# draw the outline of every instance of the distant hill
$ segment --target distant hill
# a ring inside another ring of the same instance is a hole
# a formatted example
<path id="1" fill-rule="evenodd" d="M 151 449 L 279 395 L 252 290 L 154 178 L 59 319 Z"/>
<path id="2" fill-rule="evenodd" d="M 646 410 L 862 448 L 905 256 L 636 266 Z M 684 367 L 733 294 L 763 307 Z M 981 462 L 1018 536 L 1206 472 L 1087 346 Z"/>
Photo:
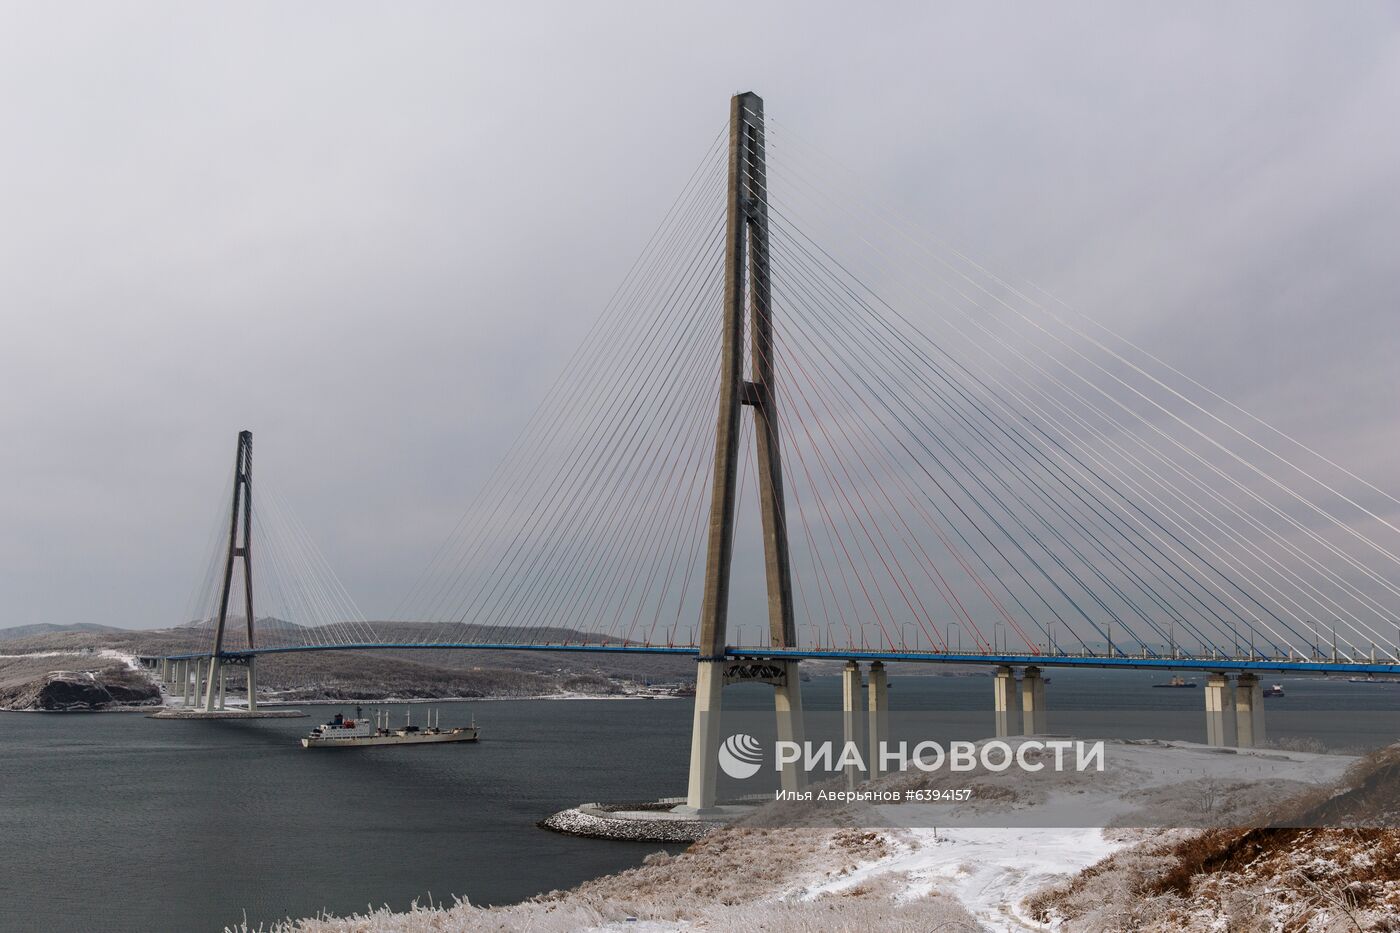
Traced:
<path id="1" fill-rule="evenodd" d="M 10 627 L 0 629 L 0 641 L 20 639 L 42 635 L 68 633 L 114 633 L 126 631 L 120 628 L 92 623 L 78 623 L 65 625 L 48 623 L 38 623 Z"/>
<path id="2" fill-rule="evenodd" d="M 258 661 L 259 682 L 271 697 L 297 701 L 312 699 L 345 700 L 390 697 L 458 697 L 551 695 L 566 694 L 615 695 L 622 691 L 621 681 L 685 681 L 694 678 L 694 660 L 688 657 L 579 653 L 554 654 L 532 651 L 402 648 L 367 652 L 324 651 L 311 653 L 266 655 Z M 27 636 L 16 635 L 17 629 L 8 629 L 1 654 L 64 652 L 88 658 L 103 648 L 139 655 L 163 655 L 210 651 L 212 633 L 205 628 L 181 626 L 161 630 L 101 629 L 95 631 L 44 627 Z M 419 623 L 374 623 L 376 635 L 385 641 L 413 645 L 432 640 L 444 627 Z M 503 641 L 506 630 L 464 629 L 451 633 L 465 641 Z M 344 640 L 346 632 L 334 630 L 319 634 L 314 629 L 304 633 L 307 642 Z M 580 643 L 585 634 L 560 628 L 549 633 L 554 640 Z M 231 649 L 242 647 L 242 618 L 230 626 Z M 46 670 L 59 662 L 45 656 L 38 664 Z M 0 691 L 0 709 L 6 700 Z M 260 627 L 269 621 L 259 617 Z"/>
<path id="3" fill-rule="evenodd" d="M 257 627 L 277 626 L 283 629 L 302 629 L 308 627 L 297 623 L 271 616 L 265 617 L 256 617 Z M 172 627 L 176 629 L 197 629 L 212 626 L 215 620 L 211 618 L 191 620 Z M 225 620 L 226 627 L 236 628 L 244 625 L 244 616 L 230 613 Z"/>

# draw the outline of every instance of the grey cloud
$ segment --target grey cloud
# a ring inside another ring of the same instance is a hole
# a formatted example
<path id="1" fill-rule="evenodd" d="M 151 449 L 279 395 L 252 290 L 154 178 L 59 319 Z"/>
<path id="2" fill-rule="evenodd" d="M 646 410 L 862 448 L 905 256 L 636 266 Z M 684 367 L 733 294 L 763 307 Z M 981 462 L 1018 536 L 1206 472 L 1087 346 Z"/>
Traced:
<path id="1" fill-rule="evenodd" d="M 1020 272 L 1391 490 L 1399 468 L 1395 238 L 1400 215 L 1400 28 L 1390 5 L 1196 4 L 1153 10 L 1097 4 L 1011 5 L 704 4 L 310 5 L 6 5 L 0 13 L 0 197 L 5 221 L 0 230 L 0 624 L 89 621 L 141 626 L 170 624 L 182 612 L 240 427 L 256 431 L 259 469 L 292 502 L 368 615 L 391 611 L 582 335 L 727 114 L 728 95 L 749 87 L 765 95 L 770 116 L 859 170 L 865 187 L 841 193 L 893 204 L 993 267 Z"/>

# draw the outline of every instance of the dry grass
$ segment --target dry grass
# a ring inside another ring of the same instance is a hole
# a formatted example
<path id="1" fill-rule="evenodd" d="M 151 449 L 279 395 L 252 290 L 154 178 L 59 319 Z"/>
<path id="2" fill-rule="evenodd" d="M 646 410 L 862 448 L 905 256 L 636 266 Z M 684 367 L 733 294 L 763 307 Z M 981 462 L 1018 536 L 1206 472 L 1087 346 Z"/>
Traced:
<path id="1" fill-rule="evenodd" d="M 1394 821 L 1400 790 L 1400 746 L 1391 746 L 1360 761 L 1334 789 L 1308 792 L 1281 803 L 1267 814 L 1269 825 L 1262 828 L 1224 828 L 1170 833 L 1104 860 L 1067 882 L 1039 892 L 1026 903 L 1032 917 L 1074 931 L 1276 931 L 1280 933 L 1327 933 L 1331 931 L 1400 931 L 1400 830 L 1380 824 Z"/>

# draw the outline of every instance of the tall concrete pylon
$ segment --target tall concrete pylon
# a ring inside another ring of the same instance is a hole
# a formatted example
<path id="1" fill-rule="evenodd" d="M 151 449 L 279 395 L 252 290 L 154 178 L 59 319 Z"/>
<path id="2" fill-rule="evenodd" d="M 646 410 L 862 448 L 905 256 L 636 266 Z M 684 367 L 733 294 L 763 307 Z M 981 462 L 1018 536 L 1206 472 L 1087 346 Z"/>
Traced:
<path id="1" fill-rule="evenodd" d="M 715 808 L 719 720 L 726 669 L 727 618 L 735 520 L 742 407 L 753 409 L 771 644 L 776 647 L 796 647 L 796 639 L 774 377 L 763 101 L 748 91 L 731 99 L 721 377 L 705 582 L 701 613 L 695 708 L 686 810 L 699 813 Z M 773 679 L 779 739 L 802 742 L 800 687 L 796 661 L 766 661 L 781 673 Z M 802 780 L 795 764 L 783 773 L 784 789 L 797 789 Z M 747 380 L 743 371 L 746 316 L 752 369 Z"/>
<path id="2" fill-rule="evenodd" d="M 223 647 L 235 560 L 242 559 L 245 597 L 245 613 L 248 650 L 255 648 L 255 630 L 251 554 L 252 469 L 251 458 L 252 434 L 245 430 L 238 434 L 228 547 L 214 645 L 210 659 L 210 669 L 204 697 L 205 709 L 211 712 L 221 697 L 217 685 L 222 679 Z M 248 707 L 250 711 L 256 710 L 255 656 L 246 656 Z M 242 543 L 238 543 L 241 529 Z"/>

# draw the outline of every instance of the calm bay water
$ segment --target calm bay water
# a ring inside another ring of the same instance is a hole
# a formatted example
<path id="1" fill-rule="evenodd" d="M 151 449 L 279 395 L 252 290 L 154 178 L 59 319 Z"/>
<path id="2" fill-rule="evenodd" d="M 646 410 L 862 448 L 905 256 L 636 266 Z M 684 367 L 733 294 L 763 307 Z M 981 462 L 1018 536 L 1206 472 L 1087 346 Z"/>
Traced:
<path id="1" fill-rule="evenodd" d="M 341 914 L 383 904 L 404 909 L 414 898 L 441 901 L 460 894 L 477 903 L 507 903 L 634 865 L 658 846 L 566 837 L 535 828 L 536 820 L 579 801 L 647 799 L 683 793 L 691 711 L 689 701 L 581 701 L 438 703 L 444 725 L 464 723 L 475 713 L 484 741 L 475 745 L 322 751 L 303 750 L 296 741 L 314 722 L 354 707 L 308 707 L 313 719 L 212 722 L 153 721 L 136 714 L 0 714 L 0 930 L 216 931 L 246 918 L 253 924 L 326 910 Z M 1160 675 L 1088 671 L 1051 671 L 1050 710 L 1069 709 L 1103 710 L 1129 702 L 1135 710 L 1198 712 L 1203 690 L 1147 690 Z M 1370 710 L 1382 733 L 1400 718 L 1400 686 L 1359 686 L 1336 681 L 1289 677 L 1286 697 L 1268 708 L 1320 711 L 1309 721 L 1351 739 L 1356 717 L 1321 711 Z M 897 710 L 986 711 L 991 704 L 987 678 L 893 677 L 890 705 Z M 839 709 L 839 680 L 821 676 L 804 685 L 804 703 L 812 710 Z M 761 708 L 770 702 L 766 688 L 747 686 L 726 691 L 727 708 Z"/>

